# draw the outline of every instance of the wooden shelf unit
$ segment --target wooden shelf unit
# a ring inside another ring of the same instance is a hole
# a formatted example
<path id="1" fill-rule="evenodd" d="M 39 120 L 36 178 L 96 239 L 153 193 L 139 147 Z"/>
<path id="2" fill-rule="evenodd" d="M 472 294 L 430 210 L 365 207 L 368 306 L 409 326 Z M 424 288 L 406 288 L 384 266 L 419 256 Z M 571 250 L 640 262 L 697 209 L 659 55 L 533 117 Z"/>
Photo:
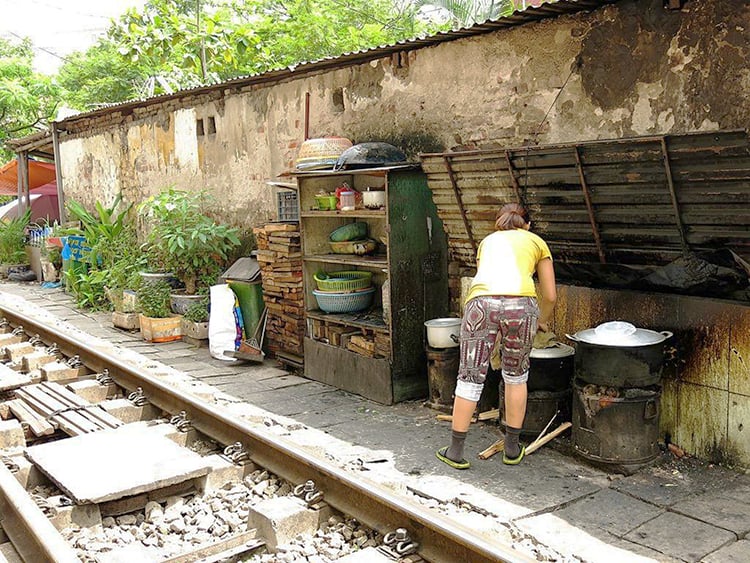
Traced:
<path id="1" fill-rule="evenodd" d="M 447 246 L 446 237 L 423 173 L 418 165 L 401 166 L 343 171 L 309 171 L 296 173 L 302 248 L 306 331 L 304 340 L 305 376 L 384 404 L 428 396 L 426 368 L 424 320 L 444 316 L 448 313 Z M 366 311 L 344 314 L 326 313 L 320 310 L 313 291 L 317 286 L 313 276 L 318 271 L 332 272 L 341 270 L 363 270 L 371 272 L 376 290 L 372 307 Z M 315 195 L 321 192 L 332 192 L 344 183 L 363 193 L 368 187 L 386 191 L 386 205 L 379 209 L 357 209 L 353 211 L 318 210 Z M 330 232 L 353 221 L 365 221 L 368 226 L 368 237 L 377 241 L 378 247 L 373 255 L 333 254 L 329 243 Z M 383 307 L 382 285 L 390 279 L 390 307 Z"/>

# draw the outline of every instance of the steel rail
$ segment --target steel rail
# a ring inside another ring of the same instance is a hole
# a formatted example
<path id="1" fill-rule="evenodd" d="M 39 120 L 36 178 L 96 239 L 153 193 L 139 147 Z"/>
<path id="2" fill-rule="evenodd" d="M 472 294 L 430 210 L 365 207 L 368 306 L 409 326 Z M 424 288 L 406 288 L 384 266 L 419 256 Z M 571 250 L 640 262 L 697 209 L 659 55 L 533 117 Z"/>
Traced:
<path id="1" fill-rule="evenodd" d="M 26 563 L 81 563 L 74 549 L 66 542 L 8 468 L 0 463 L 0 524 L 19 555 Z"/>
<path id="2" fill-rule="evenodd" d="M 506 545 L 491 542 L 442 515 L 427 512 L 416 503 L 394 495 L 366 477 L 350 473 L 296 448 L 293 444 L 257 430 L 238 418 L 226 413 L 196 397 L 183 393 L 152 375 L 138 372 L 136 368 L 102 350 L 96 350 L 91 343 L 49 328 L 32 317 L 3 306 L 0 310 L 12 326 L 22 325 L 27 333 L 39 334 L 43 340 L 56 343 L 63 354 L 79 356 L 83 363 L 96 371 L 107 369 L 115 382 L 130 391 L 140 387 L 152 405 L 172 414 L 184 411 L 195 429 L 224 444 L 243 443 L 253 462 L 293 483 L 303 483 L 311 479 L 331 506 L 383 534 L 402 528 L 408 529 L 411 540 L 419 543 L 419 555 L 433 563 L 464 561 L 475 563 L 488 562 L 529 563 L 535 560 Z"/>

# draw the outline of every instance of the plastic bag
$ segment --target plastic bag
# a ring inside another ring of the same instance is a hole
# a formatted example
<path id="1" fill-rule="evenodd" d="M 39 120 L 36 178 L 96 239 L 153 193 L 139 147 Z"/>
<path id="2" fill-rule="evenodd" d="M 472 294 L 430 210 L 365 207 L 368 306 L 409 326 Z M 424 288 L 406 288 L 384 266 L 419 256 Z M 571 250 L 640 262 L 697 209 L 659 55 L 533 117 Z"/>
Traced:
<path id="1" fill-rule="evenodd" d="M 238 314 L 239 306 L 236 296 L 227 283 L 210 287 L 210 304 L 211 302 L 209 321 L 209 351 L 212 357 L 221 360 L 233 362 L 238 360 L 231 356 L 226 355 L 226 352 L 233 351 L 238 348 L 243 336 L 243 324 L 241 314 Z"/>

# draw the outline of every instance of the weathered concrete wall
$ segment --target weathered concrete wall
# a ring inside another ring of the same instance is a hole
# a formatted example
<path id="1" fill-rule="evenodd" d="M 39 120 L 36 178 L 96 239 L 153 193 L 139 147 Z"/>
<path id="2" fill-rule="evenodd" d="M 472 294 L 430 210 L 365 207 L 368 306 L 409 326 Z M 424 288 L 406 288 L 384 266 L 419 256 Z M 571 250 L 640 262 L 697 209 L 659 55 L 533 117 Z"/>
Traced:
<path id="1" fill-rule="evenodd" d="M 666 11 L 661 0 L 625 0 L 592 13 L 564 17 L 446 43 L 327 72 L 246 88 L 234 87 L 123 112 L 67 124 L 70 133 L 61 140 L 61 166 L 67 196 L 90 204 L 94 199 L 109 199 L 121 189 L 128 199 L 137 200 L 171 184 L 184 189 L 208 188 L 216 195 L 217 212 L 237 225 L 260 224 L 275 214 L 275 195 L 263 182 L 290 168 L 304 132 L 304 95 L 310 95 L 310 136 L 343 135 L 356 141 L 386 140 L 404 148 L 411 154 L 461 147 L 518 146 L 529 142 L 542 143 L 746 127 L 750 110 L 750 70 L 746 63 L 750 54 L 750 5 L 726 0 L 688 1 L 681 12 Z M 213 117 L 216 131 L 199 136 L 196 129 L 199 118 L 206 124 Z"/>

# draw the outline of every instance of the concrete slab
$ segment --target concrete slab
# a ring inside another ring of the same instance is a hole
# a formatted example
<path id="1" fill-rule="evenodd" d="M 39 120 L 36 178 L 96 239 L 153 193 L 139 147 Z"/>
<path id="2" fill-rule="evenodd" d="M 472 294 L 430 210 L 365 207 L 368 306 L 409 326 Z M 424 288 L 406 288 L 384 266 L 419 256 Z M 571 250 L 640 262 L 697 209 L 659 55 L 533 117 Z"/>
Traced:
<path id="1" fill-rule="evenodd" d="M 677 557 L 685 561 L 692 562 L 700 561 L 703 557 L 736 540 L 735 534 L 675 513 L 667 512 L 628 533 L 624 538 L 629 540 Z"/>
<path id="2" fill-rule="evenodd" d="M 723 547 L 704 557 L 701 563 L 747 563 L 750 559 L 750 541 L 744 539 Z"/>
<path id="3" fill-rule="evenodd" d="M 521 520 L 516 523 L 522 531 L 531 535 L 537 541 L 553 549 L 564 556 L 578 558 L 589 563 L 655 563 L 653 558 L 639 555 L 633 551 L 612 545 L 612 542 L 600 540 L 553 514 L 545 514 L 537 517 Z"/>
<path id="4" fill-rule="evenodd" d="M 665 467 L 658 466 L 646 468 L 637 474 L 618 480 L 612 484 L 612 488 L 662 507 L 667 507 L 687 498 L 707 492 L 719 493 L 735 485 L 739 475 L 733 472 L 721 468 L 717 466 L 709 465 L 691 459 L 681 461 L 679 468 L 669 466 Z"/>
<path id="5" fill-rule="evenodd" d="M 174 443 L 159 432 L 154 432 L 140 425 L 125 425 L 116 429 L 102 431 L 30 447 L 25 450 L 25 455 L 78 504 L 103 502 L 156 489 L 205 475 L 210 469 L 210 463 L 199 455 Z"/>
<path id="6" fill-rule="evenodd" d="M 737 498 L 729 494 L 713 496 L 705 494 L 676 503 L 672 506 L 672 510 L 676 512 L 715 526 L 734 532 L 739 537 L 745 536 L 750 530 L 750 499 L 741 497 Z"/>
<path id="7" fill-rule="evenodd" d="M 581 499 L 553 512 L 554 515 L 590 532 L 597 530 L 605 531 L 620 537 L 624 536 L 629 532 L 661 514 L 664 510 L 650 504 L 610 489 L 604 489 Z"/>

